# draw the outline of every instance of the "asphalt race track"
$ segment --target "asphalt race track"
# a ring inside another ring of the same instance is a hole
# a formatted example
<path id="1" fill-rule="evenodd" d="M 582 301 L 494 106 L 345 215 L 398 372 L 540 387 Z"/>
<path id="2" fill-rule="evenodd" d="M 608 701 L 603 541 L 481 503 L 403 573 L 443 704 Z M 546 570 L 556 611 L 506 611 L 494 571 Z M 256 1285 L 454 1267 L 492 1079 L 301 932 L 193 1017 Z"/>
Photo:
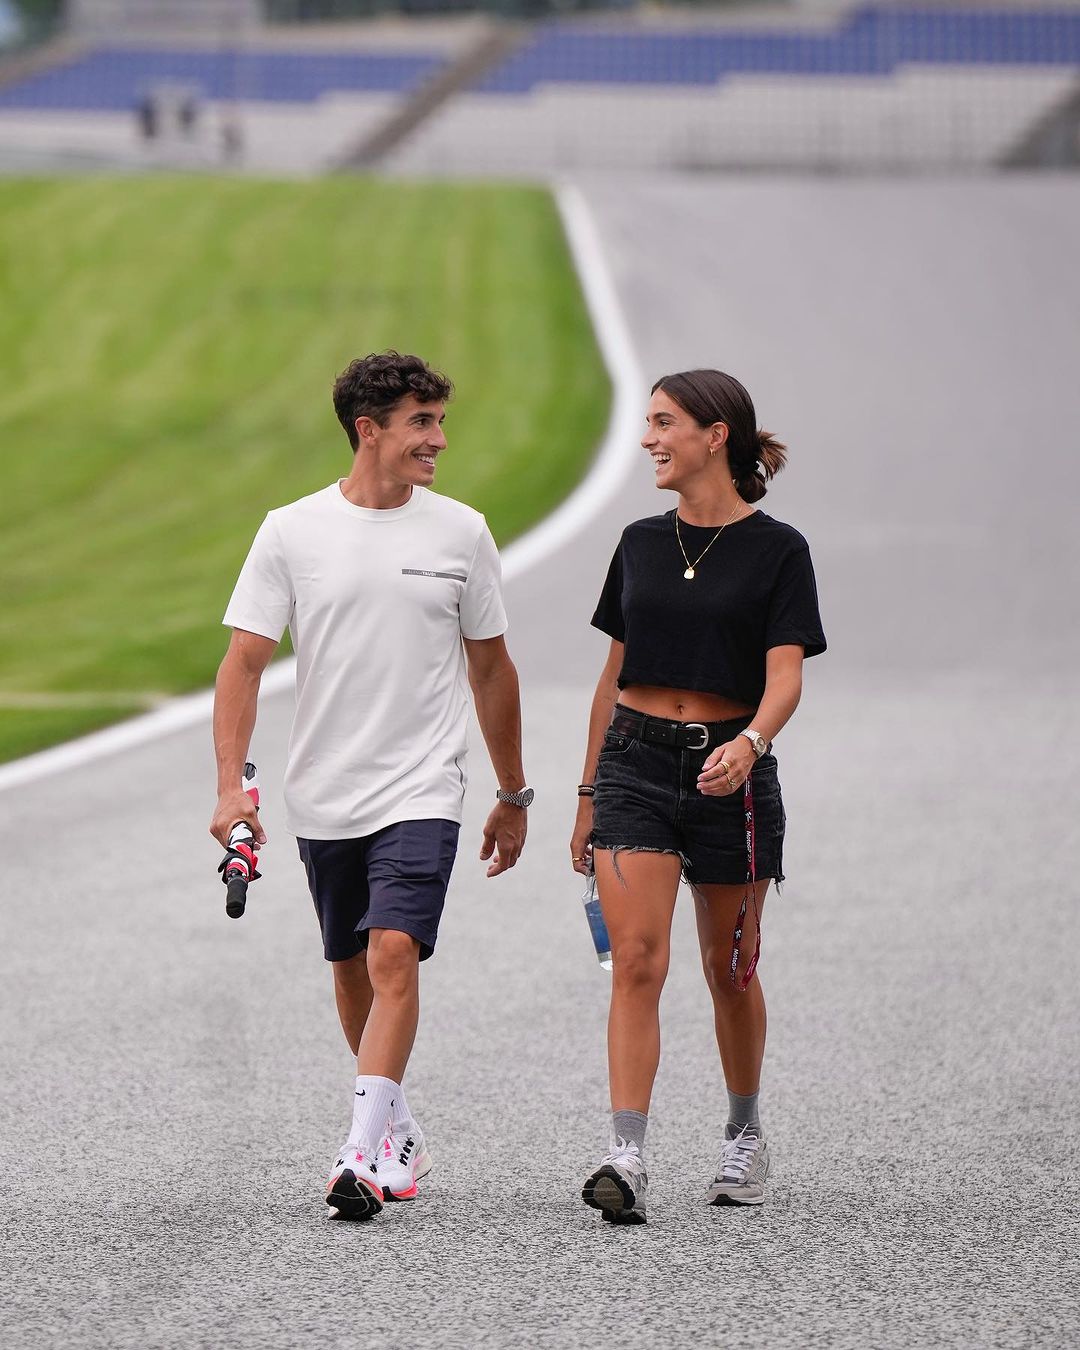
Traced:
<path id="1" fill-rule="evenodd" d="M 589 695 L 606 643 L 587 623 L 609 554 L 625 521 L 664 508 L 643 451 L 617 499 L 579 538 L 510 586 L 511 647 L 524 677 L 528 774 L 537 791 L 527 854 L 510 876 L 488 883 L 476 855 L 493 780 L 478 749 L 459 860 L 436 959 L 424 969 L 422 1029 L 407 1082 L 437 1163 L 418 1200 L 363 1226 L 327 1222 L 321 1187 L 347 1123 L 351 1074 L 298 858 L 279 821 L 288 698 L 267 699 L 255 738 L 271 844 L 244 920 L 227 921 L 207 827 L 214 779 L 206 726 L 0 794 L 4 1294 L 0 1334 L 11 1347 L 685 1347 L 1056 1347 L 1076 1343 L 1080 973 L 1077 907 L 1077 617 L 1080 363 L 1079 181 L 1021 176 L 959 182 L 650 178 L 600 180 L 587 189 L 647 379 L 699 363 L 727 367 L 751 388 L 761 420 L 791 445 L 791 465 L 763 505 L 807 534 L 814 552 L 830 653 L 808 664 L 803 706 L 778 745 L 789 820 L 786 892 L 766 907 L 763 971 L 771 1022 L 762 1105 L 774 1159 L 766 1206 L 750 1213 L 704 1206 L 725 1104 L 687 904 L 680 906 L 650 1133 L 650 1224 L 610 1231 L 577 1198 L 582 1177 L 605 1143 L 604 974 L 596 967 L 566 855 Z"/>

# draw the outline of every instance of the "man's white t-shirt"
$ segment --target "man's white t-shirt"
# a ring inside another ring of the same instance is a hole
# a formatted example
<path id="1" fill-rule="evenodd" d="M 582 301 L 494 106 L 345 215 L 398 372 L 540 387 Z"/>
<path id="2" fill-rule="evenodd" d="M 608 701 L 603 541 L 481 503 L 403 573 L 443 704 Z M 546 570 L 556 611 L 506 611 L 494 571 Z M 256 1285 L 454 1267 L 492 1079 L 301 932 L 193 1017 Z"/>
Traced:
<path id="1" fill-rule="evenodd" d="M 278 640 L 288 625 L 297 657 L 297 698 L 285 781 L 286 827 L 300 838 L 332 839 L 361 837 L 401 820 L 441 818 L 460 822 L 466 778 L 468 689 L 462 639 L 488 639 L 506 632 L 498 553 L 483 516 L 464 504 L 417 486 L 402 507 L 380 511 L 352 505 L 337 484 L 269 513 L 256 535 L 224 617 L 223 624 Z"/>

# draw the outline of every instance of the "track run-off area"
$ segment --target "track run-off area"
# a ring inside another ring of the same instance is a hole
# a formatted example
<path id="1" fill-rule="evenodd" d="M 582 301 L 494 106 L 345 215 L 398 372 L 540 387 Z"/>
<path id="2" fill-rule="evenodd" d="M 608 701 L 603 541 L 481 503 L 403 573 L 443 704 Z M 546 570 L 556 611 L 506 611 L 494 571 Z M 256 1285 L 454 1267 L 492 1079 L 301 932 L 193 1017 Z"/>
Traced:
<path id="1" fill-rule="evenodd" d="M 509 644 L 523 679 L 527 777 L 537 791 L 526 854 L 513 873 L 489 883 L 477 855 L 493 782 L 476 734 L 462 843 L 435 959 L 423 968 L 421 1033 L 406 1082 L 436 1162 L 418 1200 L 364 1225 L 328 1224 L 320 1193 L 343 1131 L 351 1073 L 301 866 L 281 823 L 280 785 L 291 705 L 287 687 L 267 691 L 254 741 L 270 842 L 243 921 L 226 920 L 208 823 L 215 787 L 206 700 L 99 756 L 0 772 L 3 1183 L 4 1341 L 22 1347 L 569 1346 L 1064 1347 L 1076 1332 L 1080 979 L 1076 868 L 1078 568 L 1080 273 L 1075 264 L 1080 182 L 1047 176 L 943 181 L 722 180 L 656 175 L 602 178 L 580 188 L 592 304 L 617 380 L 614 423 L 599 469 L 548 535 L 508 555 Z M 653 379 L 698 364 L 727 368 L 749 387 L 762 423 L 790 445 L 790 465 L 761 505 L 808 536 L 831 650 L 808 665 L 802 706 L 776 745 L 789 820 L 784 894 L 766 907 L 761 973 L 771 1016 L 761 1110 L 774 1159 L 765 1206 L 750 1213 L 704 1206 L 726 1106 L 689 904 L 680 903 L 663 1018 L 664 1054 L 650 1118 L 650 1219 L 646 1228 L 605 1229 L 579 1199 L 581 1179 L 606 1142 L 605 977 L 594 960 L 567 853 L 589 698 L 607 641 L 587 625 L 610 553 L 625 522 L 669 507 L 635 438 Z"/>

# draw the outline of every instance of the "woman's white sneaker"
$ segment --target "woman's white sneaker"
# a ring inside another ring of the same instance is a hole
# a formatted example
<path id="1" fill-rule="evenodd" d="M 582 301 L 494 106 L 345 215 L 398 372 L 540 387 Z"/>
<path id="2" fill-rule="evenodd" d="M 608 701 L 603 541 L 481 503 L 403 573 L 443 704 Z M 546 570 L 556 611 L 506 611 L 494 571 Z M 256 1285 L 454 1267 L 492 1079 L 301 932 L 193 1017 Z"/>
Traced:
<path id="1" fill-rule="evenodd" d="M 347 1144 L 342 1148 L 334 1162 L 326 1190 L 326 1203 L 343 1219 L 366 1220 L 376 1217 L 383 1209 L 383 1194 L 375 1162 L 361 1150 Z"/>
<path id="2" fill-rule="evenodd" d="M 750 1133 L 744 1128 L 737 1136 L 724 1142 L 717 1168 L 716 1177 L 708 1189 L 707 1202 L 711 1205 L 754 1205 L 763 1203 L 765 1182 L 769 1167 L 769 1157 L 764 1137 L 756 1133 Z"/>
<path id="3" fill-rule="evenodd" d="M 582 1192 L 582 1198 L 587 1205 L 601 1210 L 602 1220 L 615 1224 L 646 1224 L 646 1197 L 648 1180 L 644 1162 L 637 1145 L 620 1137 L 611 1151 L 602 1161 L 598 1169 L 586 1179 Z"/>
<path id="4" fill-rule="evenodd" d="M 418 1193 L 417 1182 L 431 1171 L 432 1162 L 423 1133 L 414 1119 L 407 1127 L 391 1127 L 390 1132 L 380 1141 L 377 1166 L 383 1199 L 387 1201 L 405 1201 L 415 1199 Z"/>

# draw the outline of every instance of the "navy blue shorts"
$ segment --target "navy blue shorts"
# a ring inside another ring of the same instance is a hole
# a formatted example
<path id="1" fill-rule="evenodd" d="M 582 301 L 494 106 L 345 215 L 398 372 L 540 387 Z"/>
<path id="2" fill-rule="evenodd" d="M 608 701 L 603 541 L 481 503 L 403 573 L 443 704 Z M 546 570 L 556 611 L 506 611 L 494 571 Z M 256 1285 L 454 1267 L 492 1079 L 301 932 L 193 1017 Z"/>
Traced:
<path id="1" fill-rule="evenodd" d="M 322 933 L 325 958 L 330 962 L 350 959 L 368 946 L 368 929 L 381 928 L 404 932 L 419 942 L 421 961 L 432 955 L 457 848 L 459 823 L 441 819 L 424 819 L 393 823 L 369 836 L 338 840 L 297 839 Z"/>
<path id="2" fill-rule="evenodd" d="M 691 884 L 743 884 L 748 876 L 748 855 L 743 791 L 719 797 L 702 795 L 695 782 L 711 749 L 689 750 L 643 741 L 609 726 L 605 734 L 596 771 L 592 844 L 596 850 L 638 849 L 680 854 L 686 878 Z M 783 848 L 786 820 L 774 755 L 766 752 L 752 767 L 752 784 L 756 877 L 783 880 Z M 714 746 L 733 738 L 751 720 L 744 716 L 723 725 L 722 737 Z M 615 724 L 640 719 L 641 714 L 617 704 Z"/>

